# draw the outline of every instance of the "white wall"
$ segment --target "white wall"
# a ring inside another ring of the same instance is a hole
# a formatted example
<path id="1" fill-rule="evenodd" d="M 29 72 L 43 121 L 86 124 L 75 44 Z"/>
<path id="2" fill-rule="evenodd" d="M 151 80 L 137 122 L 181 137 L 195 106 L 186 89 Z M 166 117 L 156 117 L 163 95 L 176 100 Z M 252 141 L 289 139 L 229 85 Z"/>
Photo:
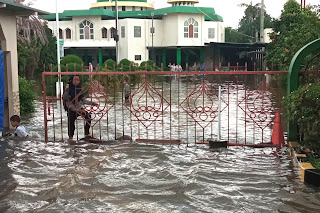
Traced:
<path id="1" fill-rule="evenodd" d="M 148 20 L 144 19 L 124 19 L 119 22 L 120 30 L 121 26 L 125 26 L 126 32 L 125 38 L 121 38 L 121 30 L 120 33 L 119 31 L 120 38 L 119 42 L 120 48 L 119 56 L 120 60 L 126 58 L 137 63 L 140 63 L 149 59 L 148 49 L 147 48 L 146 49 L 148 40 L 147 39 L 149 35 L 149 30 L 151 29 L 145 30 L 148 26 Z M 141 28 L 141 37 L 134 38 L 134 27 L 136 26 L 140 26 Z M 136 61 L 135 59 L 135 55 L 141 55 L 141 60 Z"/>
<path id="2" fill-rule="evenodd" d="M 271 43 L 272 39 L 271 41 L 270 36 L 269 34 L 273 32 L 273 29 L 271 28 L 267 28 L 265 29 L 264 30 L 264 43 Z"/>
<path id="3" fill-rule="evenodd" d="M 8 100 L 5 104 L 4 113 L 5 113 L 4 118 L 4 127 L 11 127 L 9 123 L 9 118 L 13 115 L 19 115 L 20 113 L 19 85 L 18 72 L 18 60 L 17 45 L 16 22 L 16 16 L 11 11 L 9 12 L 4 11 L 0 13 L 0 21 L 1 33 L 0 37 L 1 43 L 1 50 L 4 51 L 5 57 L 5 62 L 4 60 L 5 68 L 5 95 Z"/>
<path id="4" fill-rule="evenodd" d="M 204 14 L 186 14 L 179 13 L 175 14 L 169 14 L 162 17 L 162 20 L 154 19 L 153 22 L 155 29 L 153 47 L 180 47 L 205 46 L 205 43 L 216 42 L 224 42 L 224 36 L 225 38 L 223 23 L 214 21 L 204 21 Z M 60 28 L 63 30 L 64 46 L 66 48 L 76 47 L 89 48 L 111 47 L 115 49 L 116 43 L 112 37 L 111 39 L 111 28 L 115 26 L 115 20 L 101 20 L 101 16 L 91 16 L 89 17 L 73 17 L 73 20 L 65 21 L 60 21 Z M 128 18 L 119 20 L 119 29 L 120 60 L 124 58 L 134 61 L 136 55 L 141 55 L 141 61 L 135 61 L 138 62 L 148 60 L 149 56 L 149 50 L 152 46 L 152 34 L 149 32 L 152 25 L 152 19 L 142 19 Z M 79 30 L 79 24 L 86 19 L 90 21 L 94 24 L 94 39 L 80 39 Z M 198 23 L 198 38 L 184 38 L 184 22 L 190 18 L 195 19 Z M 134 38 L 134 26 L 141 26 L 141 38 Z M 209 39 L 208 37 L 208 28 L 215 28 L 215 39 Z M 108 31 L 108 38 L 102 38 L 102 34 L 101 30 L 104 26 Z M 71 39 L 66 39 L 66 30 L 68 27 L 71 31 L 72 35 Z M 51 21 L 48 25 L 54 32 L 56 35 L 55 22 Z M 126 33 L 125 38 L 121 38 L 121 26 L 124 26 Z"/>
<path id="5" fill-rule="evenodd" d="M 161 46 L 177 46 L 178 44 L 178 14 L 168 14 L 167 16 L 163 16 L 163 45 Z"/>

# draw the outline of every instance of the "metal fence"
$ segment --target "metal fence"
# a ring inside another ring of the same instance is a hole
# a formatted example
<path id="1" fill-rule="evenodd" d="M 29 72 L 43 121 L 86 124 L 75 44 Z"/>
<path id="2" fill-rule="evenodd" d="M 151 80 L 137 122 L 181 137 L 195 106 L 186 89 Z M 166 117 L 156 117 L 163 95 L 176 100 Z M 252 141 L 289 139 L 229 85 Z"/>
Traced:
<path id="1" fill-rule="evenodd" d="M 43 72 L 43 92 L 45 140 L 61 141 L 68 138 L 68 113 L 64 110 L 61 95 L 55 96 L 55 82 L 60 80 L 64 82 L 72 75 L 78 75 L 82 84 L 82 93 L 90 100 L 96 102 L 98 106 L 83 105 L 83 110 L 91 114 L 91 135 L 101 140 L 114 140 L 125 135 L 129 136 L 135 141 L 188 144 L 207 144 L 209 139 L 216 139 L 220 130 L 222 139 L 236 145 L 267 143 L 271 142 L 272 129 L 275 111 L 281 107 L 280 103 L 285 91 L 283 76 L 288 74 L 284 71 L 247 71 L 245 66 L 236 66 L 223 72 L 221 65 L 217 71 L 186 71 L 178 72 L 164 71 L 162 66 L 158 72 L 153 65 L 153 71 L 131 71 L 131 65 L 128 71 L 116 71 L 115 67 L 110 71 L 97 67 L 95 72 L 82 71 L 78 72 Z M 76 132 L 75 139 L 83 138 L 84 118 L 79 116 L 76 122 Z M 123 83 L 125 80 L 130 86 L 130 96 L 127 102 L 125 99 Z M 218 125 L 219 85 L 221 89 L 221 126 Z"/>

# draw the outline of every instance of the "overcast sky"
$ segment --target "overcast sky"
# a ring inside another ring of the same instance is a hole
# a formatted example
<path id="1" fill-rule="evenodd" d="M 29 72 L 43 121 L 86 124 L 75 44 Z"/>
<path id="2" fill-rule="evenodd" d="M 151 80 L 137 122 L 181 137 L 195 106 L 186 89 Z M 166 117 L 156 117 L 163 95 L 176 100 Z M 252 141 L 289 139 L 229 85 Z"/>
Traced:
<path id="1" fill-rule="evenodd" d="M 222 16 L 224 20 L 225 26 L 231 26 L 235 28 L 238 26 L 239 21 L 244 15 L 244 8 L 240 8 L 238 5 L 241 3 L 245 3 L 250 4 L 251 0 L 225 0 L 221 1 L 217 0 L 200 0 L 197 6 L 202 7 L 211 7 L 215 8 L 216 13 Z M 89 9 L 91 4 L 97 2 L 96 0 L 58 0 L 59 6 L 59 11 L 61 12 L 64 10 Z M 276 18 L 280 16 L 283 6 L 287 0 L 265 0 L 266 10 L 272 17 Z M 55 0 L 34 0 L 34 4 L 33 7 L 46 11 L 51 12 L 55 12 L 56 8 L 55 4 Z M 167 0 L 148 0 L 149 3 L 155 3 L 155 8 L 168 7 Z M 307 4 L 319 4 L 320 0 L 306 0 Z M 253 3 L 254 4 L 261 2 L 261 0 L 252 0 Z M 296 0 L 299 2 L 301 0 Z"/>

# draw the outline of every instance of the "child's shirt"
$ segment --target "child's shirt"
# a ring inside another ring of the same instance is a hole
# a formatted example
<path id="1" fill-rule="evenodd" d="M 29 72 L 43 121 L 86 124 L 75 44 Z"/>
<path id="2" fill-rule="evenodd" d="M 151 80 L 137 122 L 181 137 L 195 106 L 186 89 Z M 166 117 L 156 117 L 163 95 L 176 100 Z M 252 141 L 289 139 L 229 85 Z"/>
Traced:
<path id="1" fill-rule="evenodd" d="M 16 136 L 21 137 L 28 137 L 28 133 L 26 131 L 25 127 L 21 125 L 17 127 L 15 132 Z"/>

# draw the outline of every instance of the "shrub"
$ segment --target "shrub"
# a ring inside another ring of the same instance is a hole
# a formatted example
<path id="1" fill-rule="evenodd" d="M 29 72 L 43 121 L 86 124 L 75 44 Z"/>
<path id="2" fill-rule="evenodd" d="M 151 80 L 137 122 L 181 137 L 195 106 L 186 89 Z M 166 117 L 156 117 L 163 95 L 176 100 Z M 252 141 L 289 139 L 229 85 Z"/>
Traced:
<path id="1" fill-rule="evenodd" d="M 84 71 L 82 65 L 74 63 L 70 63 L 66 65 L 68 65 L 68 71 L 71 72 L 75 71 L 79 72 Z"/>
<path id="2" fill-rule="evenodd" d="M 129 59 L 122 59 L 119 64 L 120 68 L 122 63 L 123 65 L 124 66 L 130 66 L 128 65 L 133 64 L 133 62 L 128 60 Z"/>
<path id="3" fill-rule="evenodd" d="M 20 108 L 21 114 L 29 113 L 34 111 L 35 107 L 34 105 L 34 101 L 37 97 L 36 91 L 35 93 L 33 89 L 34 85 L 34 81 L 28 81 L 27 79 L 19 77 L 19 90 L 20 104 Z"/>
<path id="4" fill-rule="evenodd" d="M 66 70 L 66 66 L 61 64 L 60 66 L 61 72 L 65 72 Z M 53 67 L 52 70 L 54 72 L 58 72 L 58 66 L 57 65 Z"/>
<path id="5" fill-rule="evenodd" d="M 108 70 L 113 70 L 114 65 L 116 65 L 116 62 L 114 60 L 110 59 L 109 59 L 105 61 L 103 65 L 103 67 L 105 67 L 107 63 L 107 66 Z"/>
<path id="6" fill-rule="evenodd" d="M 320 130 L 319 132 L 320 126 L 320 118 L 319 114 L 320 110 L 320 83 L 313 83 L 315 84 L 310 84 L 306 86 L 302 86 L 297 90 L 293 92 L 285 99 L 284 104 L 287 110 L 287 115 L 288 119 L 297 123 L 299 127 L 300 134 L 302 135 L 303 140 L 301 141 L 301 145 L 309 148 L 319 153 L 320 153 Z"/>
<path id="7" fill-rule="evenodd" d="M 122 65 L 118 66 L 116 70 L 119 71 L 130 71 L 130 65 L 123 65 L 122 69 L 121 70 L 121 66 Z M 137 67 L 135 65 L 131 64 L 131 71 L 136 71 L 137 69 Z"/>
<path id="8" fill-rule="evenodd" d="M 68 63 L 66 67 L 66 65 L 62 65 L 61 63 L 60 69 L 61 67 L 61 72 L 65 72 L 67 71 L 67 67 L 68 65 L 68 72 L 72 72 L 74 71 L 79 72 L 84 71 L 82 67 L 82 65 L 74 63 L 69 63 L 69 65 Z M 58 65 L 54 66 L 52 70 L 53 72 L 57 72 L 58 70 L 58 66 L 56 66 Z"/>
<path id="9" fill-rule="evenodd" d="M 84 63 L 81 58 L 75 55 L 68 55 L 62 58 L 64 59 L 61 60 L 61 64 L 65 65 L 68 64 L 73 63 L 74 65 L 74 63 L 82 65 L 83 63 L 84 65 Z"/>
<path id="10" fill-rule="evenodd" d="M 160 68 L 156 65 L 155 64 L 155 62 L 151 60 L 147 60 L 149 61 L 145 61 L 141 63 L 139 68 L 140 70 L 144 70 L 146 69 L 145 66 L 147 63 L 147 71 L 155 71 L 153 70 L 158 71 L 160 71 Z M 154 64 L 155 65 L 155 69 L 154 66 Z"/>

